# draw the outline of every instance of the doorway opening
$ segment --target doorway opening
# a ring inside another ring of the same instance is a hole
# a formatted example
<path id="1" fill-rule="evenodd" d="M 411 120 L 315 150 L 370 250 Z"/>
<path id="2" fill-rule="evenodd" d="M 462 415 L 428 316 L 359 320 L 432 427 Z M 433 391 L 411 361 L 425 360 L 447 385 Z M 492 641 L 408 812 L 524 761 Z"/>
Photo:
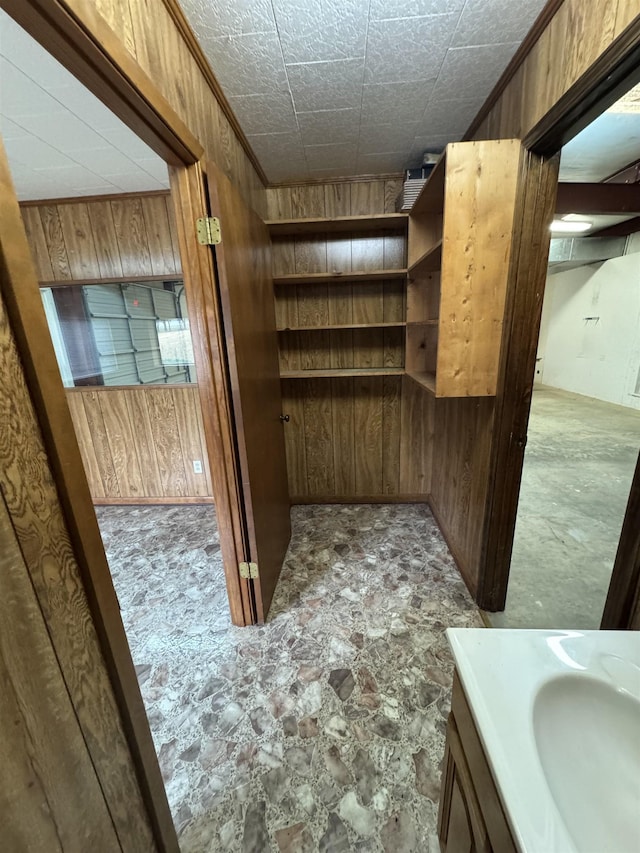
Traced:
<path id="1" fill-rule="evenodd" d="M 486 614 L 493 627 L 598 629 L 601 620 L 640 444 L 640 220 L 637 211 L 629 208 L 626 192 L 632 185 L 640 196 L 640 88 L 636 85 L 563 147 L 560 164 L 560 188 L 552 238 L 537 355 L 532 400 L 505 611 Z"/>
<path id="2" fill-rule="evenodd" d="M 175 701 L 181 690 L 175 679 L 185 669 L 178 658 L 205 633 L 210 640 L 231 623 L 192 346 L 188 302 L 172 209 L 167 165 L 4 12 L 0 11 L 2 96 L 0 125 L 41 290 L 42 299 L 130 649 L 172 807 L 178 802 L 172 787 L 173 756 L 160 748 L 168 739 L 163 727 L 176 710 Z"/>

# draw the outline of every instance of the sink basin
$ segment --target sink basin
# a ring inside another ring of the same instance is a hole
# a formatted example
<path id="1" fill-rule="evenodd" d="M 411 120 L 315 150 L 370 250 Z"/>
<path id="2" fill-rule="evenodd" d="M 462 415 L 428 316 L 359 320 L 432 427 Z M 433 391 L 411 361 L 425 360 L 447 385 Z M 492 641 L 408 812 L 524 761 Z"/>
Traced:
<path id="1" fill-rule="evenodd" d="M 538 691 L 533 703 L 533 726 L 538 755 L 557 808 L 577 849 L 597 853 L 620 853 L 640 850 L 640 702 L 624 690 L 617 689 L 611 684 L 584 674 L 571 673 L 558 676 L 544 683 Z M 612 808 L 602 809 L 603 804 L 612 801 L 614 791 Z"/>
<path id="2" fill-rule="evenodd" d="M 640 853 L 640 631 L 549 631 L 498 629 L 448 629 L 447 634 L 465 693 L 518 851 L 525 853 Z"/>

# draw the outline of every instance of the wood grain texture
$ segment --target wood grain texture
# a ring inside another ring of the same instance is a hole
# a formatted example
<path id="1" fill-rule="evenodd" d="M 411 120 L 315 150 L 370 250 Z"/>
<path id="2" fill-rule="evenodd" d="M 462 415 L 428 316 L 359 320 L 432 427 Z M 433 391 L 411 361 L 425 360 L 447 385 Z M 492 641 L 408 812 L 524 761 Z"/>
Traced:
<path id="1" fill-rule="evenodd" d="M 18 207 L 12 188 L 4 152 L 0 150 L 0 371 L 0 474 L 3 497 L 64 681 L 96 773 L 121 848 L 149 853 L 154 847 L 153 835 L 142 791 L 154 789 L 157 817 L 165 808 L 167 849 L 172 849 L 170 817 L 156 759 L 103 550 L 59 376 Z M 129 701 L 118 703 L 122 684 L 111 665 L 118 658 L 121 677 L 130 679 Z M 112 619 L 113 631 L 108 642 L 102 632 L 103 618 Z M 148 773 L 138 776 L 132 755 L 146 763 Z M 68 781 L 60 776 L 57 781 L 63 791 Z M 89 605 L 97 600 L 101 603 L 94 611 Z"/>
<path id="2" fill-rule="evenodd" d="M 0 619 L 3 628 L 0 638 L 0 808 L 3 818 L 3 846 L 8 850 L 28 850 L 36 853 L 93 847 L 116 851 L 121 849 L 60 669 L 4 500 L 0 497 Z"/>
<path id="3" fill-rule="evenodd" d="M 300 233 L 296 223 L 285 228 L 291 234 L 282 235 L 272 226 L 273 268 L 275 277 L 328 275 L 333 277 L 322 282 L 279 285 L 275 294 L 278 326 L 305 329 L 280 333 L 280 364 L 282 376 L 299 376 L 298 381 L 283 380 L 283 407 L 292 418 L 285 428 L 290 494 L 301 500 L 312 496 L 321 501 L 350 495 L 385 496 L 390 500 L 401 494 L 400 476 L 402 387 L 400 376 L 359 376 L 357 372 L 401 372 L 404 362 L 403 328 L 390 328 L 389 324 L 405 322 L 405 283 L 377 273 L 381 270 L 402 269 L 406 266 L 406 235 L 396 230 L 368 230 L 377 216 L 393 212 L 401 181 L 390 179 L 375 181 L 343 181 L 267 189 L 268 214 L 273 220 L 316 217 L 324 222 L 332 217 L 370 217 L 358 231 L 324 231 L 316 223 L 317 232 Z M 326 377 L 305 381 L 305 370 L 323 371 Z"/>
<path id="4" fill-rule="evenodd" d="M 207 178 L 212 212 L 221 218 L 223 237 L 215 252 L 227 348 L 234 356 L 229 358 L 229 373 L 240 471 L 242 478 L 245 511 L 249 543 L 249 559 L 259 564 L 259 578 L 253 580 L 258 621 L 264 621 L 268 611 L 291 535 L 290 514 L 278 359 L 272 267 L 269 234 L 261 219 L 244 203 L 241 196 L 222 172 L 213 164 L 207 164 Z"/>
<path id="5" fill-rule="evenodd" d="M 169 196 L 155 193 L 112 197 L 108 201 L 94 200 L 88 202 L 72 200 L 62 202 L 50 201 L 41 205 L 22 205 L 21 211 L 38 277 L 41 282 L 76 280 L 80 281 L 165 275 L 169 278 L 181 275 L 180 257 L 173 249 L 177 240 Z"/>

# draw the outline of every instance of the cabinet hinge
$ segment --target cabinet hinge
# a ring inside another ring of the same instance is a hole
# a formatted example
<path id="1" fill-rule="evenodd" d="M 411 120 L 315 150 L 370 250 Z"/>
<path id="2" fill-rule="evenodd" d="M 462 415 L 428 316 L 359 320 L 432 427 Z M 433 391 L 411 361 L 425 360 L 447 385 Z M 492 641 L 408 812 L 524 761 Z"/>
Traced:
<path id="1" fill-rule="evenodd" d="M 202 217 L 197 219 L 196 224 L 196 229 L 198 242 L 202 245 L 216 245 L 221 243 L 220 220 L 216 217 Z"/>
<path id="2" fill-rule="evenodd" d="M 239 569 L 241 578 L 246 579 L 255 579 L 259 577 L 258 567 L 257 563 L 249 562 L 251 563 L 244 562 L 239 563 Z"/>

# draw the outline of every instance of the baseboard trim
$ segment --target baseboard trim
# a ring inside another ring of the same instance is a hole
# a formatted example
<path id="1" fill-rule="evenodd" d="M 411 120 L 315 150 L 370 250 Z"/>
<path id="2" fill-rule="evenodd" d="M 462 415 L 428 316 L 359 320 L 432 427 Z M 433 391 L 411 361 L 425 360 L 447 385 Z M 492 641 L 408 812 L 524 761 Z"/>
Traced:
<path id="1" fill-rule="evenodd" d="M 435 504 L 431 495 L 429 495 L 427 502 L 457 567 L 475 603 L 476 599 L 476 591 L 471 581 L 471 576 L 467 564 L 462 558 L 457 548 L 453 543 L 442 520 L 442 518 Z"/>
<path id="2" fill-rule="evenodd" d="M 138 497 L 116 498 L 93 498 L 93 502 L 94 506 L 125 506 L 129 505 L 133 506 L 138 505 L 214 505 L 214 498 L 208 495 L 203 497 Z"/>
<path id="3" fill-rule="evenodd" d="M 414 494 L 410 495 L 359 495 L 337 496 L 292 496 L 290 499 L 292 505 L 311 505 L 334 504 L 389 504 L 428 503 L 428 496 L 424 494 Z"/>

